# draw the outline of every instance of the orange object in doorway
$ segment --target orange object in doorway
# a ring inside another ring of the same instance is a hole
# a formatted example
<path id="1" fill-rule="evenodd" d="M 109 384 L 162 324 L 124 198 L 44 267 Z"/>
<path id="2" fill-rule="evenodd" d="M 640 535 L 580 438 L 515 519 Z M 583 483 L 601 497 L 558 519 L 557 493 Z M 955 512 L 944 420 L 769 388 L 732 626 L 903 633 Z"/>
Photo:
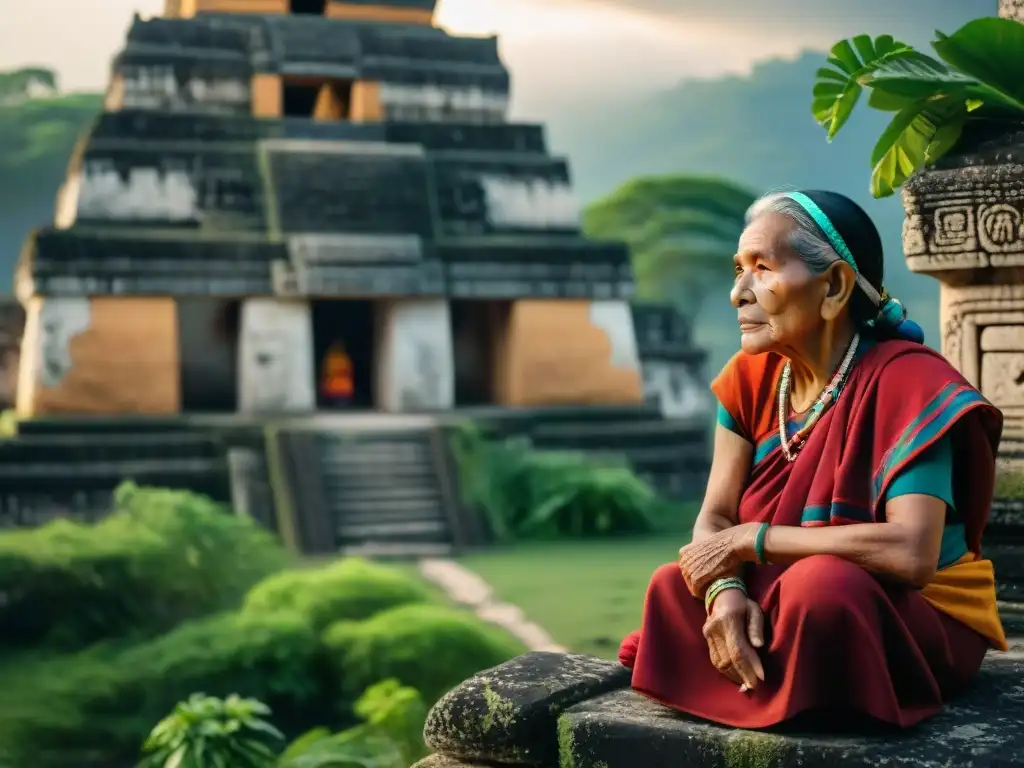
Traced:
<path id="1" fill-rule="evenodd" d="M 330 347 L 324 357 L 321 374 L 321 394 L 327 401 L 350 401 L 354 395 L 354 377 L 352 361 L 346 351 L 344 344 L 340 342 L 334 342 Z"/>

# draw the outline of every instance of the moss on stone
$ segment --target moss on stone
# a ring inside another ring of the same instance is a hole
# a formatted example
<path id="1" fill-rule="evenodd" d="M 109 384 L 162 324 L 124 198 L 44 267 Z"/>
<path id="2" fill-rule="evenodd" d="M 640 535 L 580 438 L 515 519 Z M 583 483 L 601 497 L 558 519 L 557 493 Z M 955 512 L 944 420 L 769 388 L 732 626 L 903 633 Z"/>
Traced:
<path id="1" fill-rule="evenodd" d="M 559 768 L 575 768 L 575 760 L 574 756 L 575 746 L 575 740 L 572 722 L 568 716 L 562 714 L 557 721 L 557 735 L 559 759 Z"/>
<path id="2" fill-rule="evenodd" d="M 772 768 L 782 764 L 787 748 L 785 740 L 778 736 L 748 731 L 736 731 L 728 737 L 724 746 L 724 760 L 725 768 Z"/>
<path id="3" fill-rule="evenodd" d="M 489 682 L 485 682 L 483 693 L 487 711 L 483 718 L 481 726 L 484 734 L 496 726 L 506 729 L 510 728 L 515 722 L 515 704 L 494 691 Z"/>
<path id="4" fill-rule="evenodd" d="M 1001 469 L 996 475 L 994 495 L 996 499 L 1003 499 L 1024 500 L 1024 472 L 1007 469 Z"/>

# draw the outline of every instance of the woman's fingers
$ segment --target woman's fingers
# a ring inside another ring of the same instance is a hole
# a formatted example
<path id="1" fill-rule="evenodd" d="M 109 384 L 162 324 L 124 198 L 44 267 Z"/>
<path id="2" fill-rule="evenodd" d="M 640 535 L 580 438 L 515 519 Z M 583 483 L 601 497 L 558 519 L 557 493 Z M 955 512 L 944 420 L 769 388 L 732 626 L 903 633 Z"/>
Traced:
<path id="1" fill-rule="evenodd" d="M 747 634 L 751 645 L 755 648 L 761 648 L 764 644 L 764 617 L 760 607 L 757 603 L 752 600 L 748 600 L 747 613 Z"/>
<path id="2" fill-rule="evenodd" d="M 760 666 L 760 661 L 757 657 L 755 652 L 743 638 L 729 642 L 729 656 L 733 667 L 739 675 L 742 683 L 752 690 L 756 687 L 763 674 L 763 668 L 760 677 L 757 673 Z"/>
<path id="3" fill-rule="evenodd" d="M 711 663 L 718 671 L 737 684 L 741 684 L 743 680 L 739 673 L 733 668 L 726 640 L 721 631 L 721 627 L 714 622 L 708 622 L 704 628 L 704 634 L 708 644 Z"/>

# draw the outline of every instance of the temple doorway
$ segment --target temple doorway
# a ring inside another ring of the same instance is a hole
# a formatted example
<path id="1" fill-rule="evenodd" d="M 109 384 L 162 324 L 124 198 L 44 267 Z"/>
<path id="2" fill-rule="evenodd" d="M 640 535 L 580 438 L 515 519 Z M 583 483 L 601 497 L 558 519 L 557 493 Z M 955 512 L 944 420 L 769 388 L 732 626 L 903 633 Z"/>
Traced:
<path id="1" fill-rule="evenodd" d="M 241 301 L 206 297 L 182 297 L 176 299 L 180 364 L 181 410 L 187 413 L 233 413 L 238 406 L 237 375 Z"/>
<path id="2" fill-rule="evenodd" d="M 292 14 L 305 15 L 318 15 L 323 16 L 325 13 L 327 0 L 289 0 L 289 9 Z"/>
<path id="3" fill-rule="evenodd" d="M 326 122 L 344 121 L 350 118 L 352 100 L 353 82 L 349 80 L 335 79 L 287 77 L 283 79 L 283 97 L 282 112 L 284 117 L 294 117 Z"/>
<path id="4" fill-rule="evenodd" d="M 312 313 L 317 402 L 318 409 L 331 410 L 362 410 L 375 408 L 373 388 L 375 321 L 374 303 L 370 300 L 341 299 L 337 300 L 313 300 Z"/>
<path id="5" fill-rule="evenodd" d="M 451 300 L 450 307 L 455 375 L 455 407 L 468 407 L 496 404 L 500 399 L 498 393 L 499 380 L 497 367 L 500 356 L 499 352 L 508 325 L 511 303 L 500 301 Z"/>

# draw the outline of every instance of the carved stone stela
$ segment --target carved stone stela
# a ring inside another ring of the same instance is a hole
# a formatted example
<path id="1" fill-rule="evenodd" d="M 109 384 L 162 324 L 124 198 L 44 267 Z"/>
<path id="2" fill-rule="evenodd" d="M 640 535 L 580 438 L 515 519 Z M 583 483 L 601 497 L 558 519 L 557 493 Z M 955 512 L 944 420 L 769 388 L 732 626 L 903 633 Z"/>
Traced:
<path id="1" fill-rule="evenodd" d="M 1002 455 L 1015 455 L 1017 447 L 1024 449 L 1024 286 L 1018 278 L 1024 265 L 1024 165 L 1005 163 L 927 171 L 909 180 L 902 193 L 906 212 L 903 243 L 908 265 L 913 272 L 932 275 L 941 282 L 942 353 L 1007 416 Z"/>

